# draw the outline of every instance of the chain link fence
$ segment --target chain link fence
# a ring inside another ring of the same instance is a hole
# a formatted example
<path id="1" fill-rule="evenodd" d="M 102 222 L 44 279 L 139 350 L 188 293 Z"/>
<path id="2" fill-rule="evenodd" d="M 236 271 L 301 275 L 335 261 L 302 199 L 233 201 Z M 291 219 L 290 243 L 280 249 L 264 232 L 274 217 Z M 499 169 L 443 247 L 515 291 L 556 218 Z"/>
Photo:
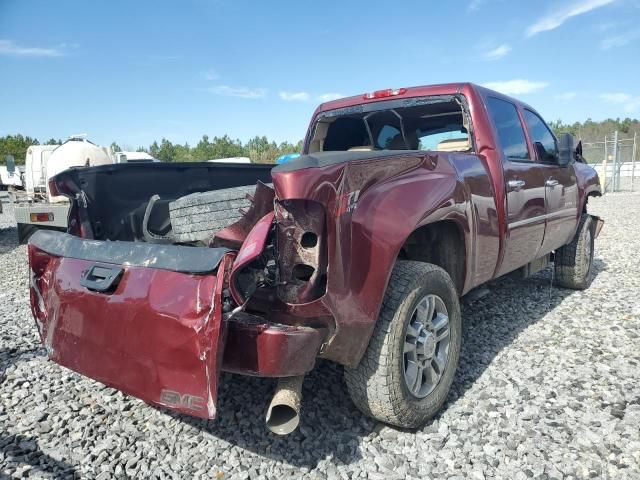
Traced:
<path id="1" fill-rule="evenodd" d="M 583 143 L 583 156 L 598 172 L 604 192 L 611 192 L 636 191 L 640 190 L 640 163 L 639 159 L 640 139 L 637 135 L 626 137 L 618 131 L 606 136 L 601 142 L 589 142 Z"/>

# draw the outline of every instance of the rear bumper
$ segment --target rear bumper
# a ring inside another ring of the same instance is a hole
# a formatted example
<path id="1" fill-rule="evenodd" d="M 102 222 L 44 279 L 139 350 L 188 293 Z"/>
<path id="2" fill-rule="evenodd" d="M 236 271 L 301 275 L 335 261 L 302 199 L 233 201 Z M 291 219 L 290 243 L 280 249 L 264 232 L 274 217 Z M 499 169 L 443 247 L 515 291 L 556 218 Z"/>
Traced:
<path id="1" fill-rule="evenodd" d="M 240 312 L 232 317 L 227 321 L 227 337 L 222 366 L 224 371 L 248 375 L 268 377 L 281 377 L 302 375 L 312 370 L 317 356 L 326 334 L 324 329 L 286 325 L 267 322 L 261 318 Z"/>
<path id="2" fill-rule="evenodd" d="M 56 204 L 50 203 L 14 203 L 14 213 L 17 223 L 31 224 L 37 226 L 66 228 L 68 223 L 68 215 L 70 204 L 65 202 Z M 32 221 L 30 217 L 32 213 L 48 213 L 53 215 L 53 220 L 36 222 Z"/>

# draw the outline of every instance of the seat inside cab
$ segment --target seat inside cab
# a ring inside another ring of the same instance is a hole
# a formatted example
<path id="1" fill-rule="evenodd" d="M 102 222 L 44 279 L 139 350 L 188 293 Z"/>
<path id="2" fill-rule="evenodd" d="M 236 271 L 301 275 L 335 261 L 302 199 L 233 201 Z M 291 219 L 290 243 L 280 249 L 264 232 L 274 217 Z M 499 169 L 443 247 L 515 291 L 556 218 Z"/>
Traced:
<path id="1" fill-rule="evenodd" d="M 438 97 L 431 97 L 426 101 L 416 98 L 414 106 L 409 102 L 408 106 L 398 106 L 398 102 L 384 101 L 364 106 L 363 111 L 353 112 L 326 112 L 318 117 L 309 146 L 309 153 L 332 151 L 425 150 L 447 152 L 470 152 L 474 148 L 469 134 L 470 120 L 460 103 L 450 95 L 438 102 Z"/>

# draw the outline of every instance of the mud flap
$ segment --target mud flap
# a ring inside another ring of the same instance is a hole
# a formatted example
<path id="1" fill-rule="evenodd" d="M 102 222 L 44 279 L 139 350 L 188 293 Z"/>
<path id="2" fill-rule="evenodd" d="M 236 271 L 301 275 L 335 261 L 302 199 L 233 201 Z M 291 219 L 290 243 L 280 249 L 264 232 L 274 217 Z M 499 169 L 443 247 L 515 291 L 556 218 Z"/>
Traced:
<path id="1" fill-rule="evenodd" d="M 224 253 L 216 272 L 198 274 L 136 265 L 134 261 L 114 264 L 89 260 L 90 253 L 81 258 L 51 255 L 37 238 L 29 247 L 31 308 L 43 343 L 51 360 L 79 373 L 150 403 L 202 418 L 215 418 L 218 379 L 225 342 L 225 324 L 222 320 L 221 295 L 225 270 L 232 264 L 233 254 Z"/>

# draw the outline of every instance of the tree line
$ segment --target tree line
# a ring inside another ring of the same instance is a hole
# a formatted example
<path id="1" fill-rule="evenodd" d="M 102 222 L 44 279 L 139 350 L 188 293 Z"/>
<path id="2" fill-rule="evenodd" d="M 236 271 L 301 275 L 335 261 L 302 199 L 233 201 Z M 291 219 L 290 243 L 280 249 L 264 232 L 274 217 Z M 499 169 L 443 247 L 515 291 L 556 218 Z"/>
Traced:
<path id="1" fill-rule="evenodd" d="M 253 163 L 274 163 L 277 158 L 282 155 L 302 151 L 302 140 L 296 143 L 269 141 L 266 136 L 257 136 L 244 143 L 240 139 L 233 140 L 227 135 L 220 137 L 216 136 L 210 139 L 206 134 L 201 139 L 195 146 L 191 146 L 187 143 L 181 144 L 174 144 L 166 138 L 162 138 L 161 142 L 155 141 L 147 147 L 138 147 L 136 151 L 144 151 L 164 162 L 178 162 L 201 161 L 233 157 L 249 157 Z M 4 155 L 12 155 L 18 165 L 24 165 L 27 149 L 32 145 L 52 145 L 61 144 L 62 140 L 52 138 L 42 143 L 36 138 L 18 134 L 0 137 L 0 163 L 4 164 Z M 123 150 L 116 142 L 112 142 L 111 147 L 115 152 Z"/>
<path id="2" fill-rule="evenodd" d="M 601 121 L 595 121 L 588 119 L 583 122 L 565 123 L 560 120 L 550 122 L 549 125 L 554 131 L 556 135 L 560 133 L 570 133 L 585 143 L 604 142 L 606 136 L 610 136 L 614 131 L 619 131 L 619 139 L 628 138 L 633 138 L 634 134 L 640 135 L 640 120 L 628 118 L 622 119 L 619 118 L 615 119 L 608 119 Z"/>
<path id="3" fill-rule="evenodd" d="M 269 141 L 266 136 L 257 136 L 245 142 L 238 139 L 233 139 L 227 135 L 210 137 L 204 134 L 196 145 L 173 143 L 165 138 L 154 142 L 147 147 L 138 147 L 136 151 L 144 151 L 162 161 L 173 162 L 201 161 L 232 157 L 249 157 L 253 163 L 273 163 L 281 155 L 302 151 L 302 139 L 296 143 Z M 564 132 L 571 133 L 585 143 L 603 142 L 605 137 L 616 130 L 620 132 L 620 138 L 631 138 L 636 132 L 640 137 L 640 119 L 622 118 L 599 121 L 587 120 L 583 122 L 565 123 L 559 120 L 548 123 L 557 135 Z M 31 145 L 40 145 L 39 139 L 18 134 L 0 137 L 0 163 L 4 163 L 4 155 L 13 155 L 17 164 L 24 164 L 27 148 Z M 62 143 L 60 139 L 51 138 L 42 144 L 54 145 Z M 110 145 L 116 151 L 123 150 L 114 142 Z"/>

